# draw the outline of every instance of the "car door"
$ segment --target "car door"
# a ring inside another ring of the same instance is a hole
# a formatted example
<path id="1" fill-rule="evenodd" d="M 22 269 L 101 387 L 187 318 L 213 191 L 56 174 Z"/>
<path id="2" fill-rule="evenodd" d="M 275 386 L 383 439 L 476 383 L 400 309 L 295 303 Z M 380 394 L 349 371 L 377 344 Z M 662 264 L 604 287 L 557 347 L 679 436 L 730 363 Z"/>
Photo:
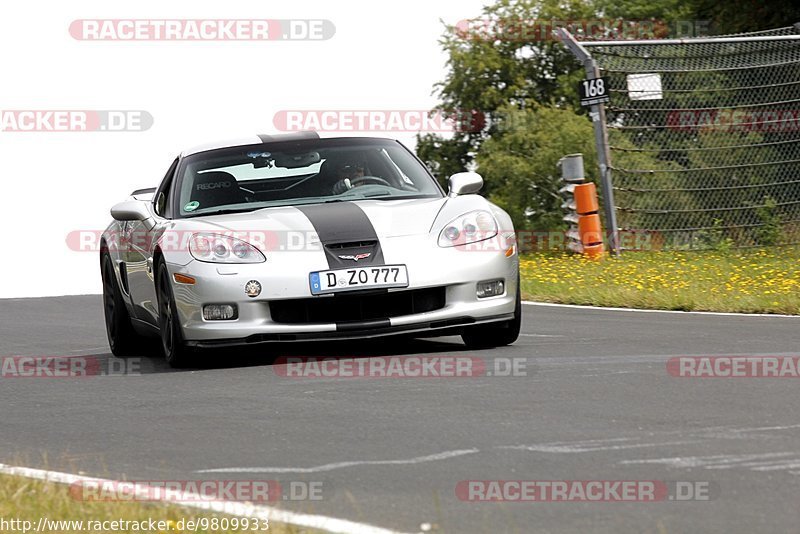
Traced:
<path id="1" fill-rule="evenodd" d="M 126 262 L 128 281 L 136 318 L 156 326 L 158 325 L 158 306 L 155 288 L 155 266 L 153 262 L 153 251 L 158 239 L 169 219 L 170 191 L 178 164 L 177 158 L 171 166 L 154 195 L 153 202 L 148 205 L 152 215 L 152 220 L 130 222 L 127 232 L 128 249 L 128 261 Z"/>

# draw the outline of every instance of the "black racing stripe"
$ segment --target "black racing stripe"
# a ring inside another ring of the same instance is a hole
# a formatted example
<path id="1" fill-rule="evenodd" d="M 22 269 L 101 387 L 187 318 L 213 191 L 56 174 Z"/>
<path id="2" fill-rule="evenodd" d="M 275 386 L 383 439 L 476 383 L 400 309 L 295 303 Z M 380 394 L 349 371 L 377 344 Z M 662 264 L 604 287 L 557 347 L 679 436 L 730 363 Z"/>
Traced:
<path id="1" fill-rule="evenodd" d="M 325 251 L 330 269 L 367 265 L 381 265 L 385 263 L 377 234 L 370 220 L 359 206 L 350 202 L 336 202 L 332 203 L 302 206 L 296 206 L 310 221 L 319 237 Z M 343 256 L 353 256 L 367 252 L 369 257 L 356 261 L 341 258 Z"/>
<path id="2" fill-rule="evenodd" d="M 333 203 L 296 206 L 311 221 L 323 244 L 332 244 L 372 240 L 378 239 L 375 230 L 367 216 L 359 206 L 351 202 L 331 202 Z"/>

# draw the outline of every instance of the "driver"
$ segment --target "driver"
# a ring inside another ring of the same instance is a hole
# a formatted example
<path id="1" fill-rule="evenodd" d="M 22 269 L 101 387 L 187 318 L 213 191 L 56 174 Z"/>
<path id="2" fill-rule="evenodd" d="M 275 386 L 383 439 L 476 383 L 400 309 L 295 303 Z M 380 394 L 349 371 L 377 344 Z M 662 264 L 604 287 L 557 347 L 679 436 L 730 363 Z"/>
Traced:
<path id="1" fill-rule="evenodd" d="M 347 161 L 343 161 L 336 164 L 335 171 L 336 181 L 332 189 L 333 194 L 340 194 L 349 190 L 357 185 L 358 179 L 365 176 L 365 166 L 363 162 Z"/>

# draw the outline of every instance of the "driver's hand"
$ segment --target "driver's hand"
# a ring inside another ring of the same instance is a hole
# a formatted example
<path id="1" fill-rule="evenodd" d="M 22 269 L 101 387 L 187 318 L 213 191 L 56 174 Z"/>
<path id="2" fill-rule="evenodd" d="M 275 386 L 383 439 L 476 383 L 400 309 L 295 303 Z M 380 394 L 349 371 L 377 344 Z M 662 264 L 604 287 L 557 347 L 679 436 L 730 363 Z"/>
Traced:
<path id="1" fill-rule="evenodd" d="M 337 195 L 345 192 L 352 189 L 352 185 L 349 179 L 346 178 L 333 185 L 332 192 Z"/>

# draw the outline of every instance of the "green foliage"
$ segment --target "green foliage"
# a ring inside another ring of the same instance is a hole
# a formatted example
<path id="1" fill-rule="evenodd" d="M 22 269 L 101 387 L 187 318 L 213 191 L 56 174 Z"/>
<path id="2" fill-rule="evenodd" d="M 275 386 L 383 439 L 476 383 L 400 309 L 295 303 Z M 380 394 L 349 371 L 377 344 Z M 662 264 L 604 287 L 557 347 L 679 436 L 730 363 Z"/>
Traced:
<path id="1" fill-rule="evenodd" d="M 561 219 L 564 213 L 560 206 L 563 200 L 558 191 L 562 184 L 556 162 L 566 154 L 580 152 L 584 154 L 586 171 L 590 179 L 596 176 L 597 164 L 591 123 L 571 110 L 547 106 L 535 106 L 528 109 L 519 110 L 510 105 L 499 109 L 506 119 L 498 125 L 498 131 L 483 143 L 477 158 L 478 170 L 484 177 L 489 198 L 510 213 L 517 229 L 548 230 L 562 227 Z"/>
<path id="2" fill-rule="evenodd" d="M 708 230 L 706 246 L 718 252 L 725 253 L 729 252 L 733 247 L 734 243 L 732 239 L 726 236 L 723 227 L 724 221 L 721 219 L 715 219 L 713 223 L 713 228 Z"/>
<path id="3" fill-rule="evenodd" d="M 445 189 L 448 177 L 453 174 L 464 171 L 470 163 L 469 148 L 469 141 L 458 139 L 446 139 L 434 134 L 418 135 L 417 153 L 418 157 L 427 164 L 430 170 Z"/>
<path id="4" fill-rule="evenodd" d="M 722 252 L 718 250 L 699 252 L 667 251 L 627 252 L 618 258 L 590 259 L 583 255 L 546 253 L 528 254 L 520 257 L 522 295 L 524 299 L 586 305 L 681 310 L 696 310 L 734 312 L 800 314 L 800 247 L 752 248 Z"/>
<path id="5" fill-rule="evenodd" d="M 713 32 L 717 34 L 727 34 L 749 32 L 790 26 L 800 21 L 800 4 L 795 0 L 737 0 L 726 2 L 721 2 L 717 0 L 691 0 L 687 3 L 691 8 L 695 18 L 710 20 Z"/>
<path id="6" fill-rule="evenodd" d="M 782 219 L 777 209 L 777 202 L 770 196 L 765 197 L 763 206 L 756 211 L 762 224 L 758 229 L 757 234 L 760 245 L 770 246 L 779 244 L 782 240 L 784 227 Z"/>
<path id="7" fill-rule="evenodd" d="M 607 18 L 639 21 L 643 20 L 652 19 L 668 22 L 692 19 L 694 12 L 691 0 L 661 0 L 657 1 L 645 0 L 594 0 L 593 4 L 598 13 Z"/>
<path id="8" fill-rule="evenodd" d="M 442 100 L 441 109 L 476 109 L 490 114 L 507 103 L 518 103 L 532 99 L 541 102 L 574 102 L 574 86 L 565 87 L 560 78 L 573 72 L 579 67 L 571 53 L 551 36 L 530 27 L 533 20 L 577 20 L 594 17 L 594 11 L 590 4 L 579 0 L 501 0 L 485 8 L 475 24 L 466 30 L 448 26 L 441 44 L 449 57 L 447 64 L 448 72 L 445 80 L 436 86 Z M 482 31 L 485 20 L 499 21 L 486 31 Z"/>
<path id="9" fill-rule="evenodd" d="M 718 0 L 595 0 L 591 3 L 599 13 L 606 17 L 633 20 L 655 19 L 673 24 L 678 21 L 709 21 L 709 31 L 714 34 L 729 34 L 749 32 L 790 26 L 800 21 L 800 4 L 795 0 L 731 0 L 723 3 Z"/>
<path id="10" fill-rule="evenodd" d="M 469 26 L 447 26 L 440 43 L 448 57 L 445 78 L 434 87 L 440 101 L 437 110 L 445 113 L 468 110 L 476 111 L 486 119 L 479 129 L 458 131 L 449 139 L 433 133 L 417 137 L 417 152 L 443 184 L 449 175 L 477 164 L 487 183 L 485 193 L 508 211 L 520 228 L 553 229 L 561 227 L 561 203 L 556 193 L 559 187 L 555 162 L 567 153 L 584 152 L 587 172 L 597 172 L 591 124 L 577 102 L 577 85 L 585 73 L 569 51 L 532 21 L 571 21 L 612 20 L 664 22 L 671 31 L 679 21 L 711 21 L 711 33 L 724 34 L 787 26 L 800 21 L 800 4 L 795 0 L 741 0 L 724 3 L 713 0 L 496 0 L 484 7 Z M 715 161 L 711 136 L 667 132 L 645 133 L 637 139 L 612 133 L 612 163 L 620 168 L 672 170 L 717 167 L 739 162 L 754 156 L 732 150 Z M 652 185 L 627 182 L 621 173 L 617 186 L 630 187 L 631 199 L 635 188 L 648 187 L 670 190 L 675 203 L 688 210 L 698 206 L 702 195 L 715 192 L 691 192 L 691 174 L 663 172 Z M 773 183 L 777 171 L 761 168 L 757 177 L 720 169 L 710 186 Z M 672 109 L 696 107 L 707 95 L 699 91 L 687 95 L 676 94 Z M 722 227 L 724 222 L 712 222 L 720 213 L 692 215 L 697 228 Z M 766 223 L 761 232 L 740 237 L 762 243 L 774 239 L 772 226 Z M 661 227 L 657 206 L 643 204 L 634 207 L 645 211 L 654 228 Z M 722 72 L 713 79 L 702 80 L 708 90 L 731 83 Z M 737 193 L 727 193 L 732 206 L 754 190 L 741 188 Z M 670 152 L 659 150 L 666 135 L 673 135 Z M 772 149 L 764 149 L 757 157 L 766 161 L 773 157 Z M 752 142 L 759 134 L 743 134 L 743 142 Z M 515 128 L 507 125 L 512 121 L 521 121 Z M 776 210 L 765 216 L 772 222 Z M 778 205 L 786 199 L 777 197 Z"/>
<path id="11" fill-rule="evenodd" d="M 441 101 L 436 110 L 447 112 L 462 110 L 475 110 L 488 119 L 484 130 L 455 133 L 452 142 L 434 134 L 417 137 L 417 152 L 440 179 L 447 173 L 462 171 L 473 159 L 475 152 L 486 138 L 496 131 L 495 111 L 509 103 L 520 107 L 527 101 L 556 103 L 562 106 L 573 106 L 577 104 L 576 86 L 582 75 L 580 66 L 569 51 L 550 36 L 534 35 L 534 31 L 522 31 L 523 23 L 538 20 L 577 20 L 593 16 L 592 6 L 580 0 L 567 0 L 563 2 L 552 0 L 501 0 L 483 9 L 483 13 L 477 16 L 468 28 L 447 27 L 440 43 L 448 56 L 446 77 L 434 87 Z M 487 30 L 482 24 L 490 20 L 496 23 Z M 457 162 L 462 168 L 455 168 Z"/>

